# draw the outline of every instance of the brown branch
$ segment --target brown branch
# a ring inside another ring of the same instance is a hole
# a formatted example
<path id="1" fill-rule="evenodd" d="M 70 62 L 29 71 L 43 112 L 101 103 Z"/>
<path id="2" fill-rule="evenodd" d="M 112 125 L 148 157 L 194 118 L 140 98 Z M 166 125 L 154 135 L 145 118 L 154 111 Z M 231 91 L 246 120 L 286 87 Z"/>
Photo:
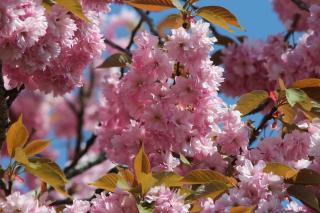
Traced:
<path id="1" fill-rule="evenodd" d="M 77 116 L 77 130 L 76 128 L 77 135 L 75 151 L 75 156 L 77 156 L 81 149 L 81 143 L 83 139 L 83 131 L 82 133 L 84 123 L 85 105 L 84 94 L 84 90 L 82 86 L 79 91 L 78 100 L 79 98 L 79 106 L 80 104 L 79 110 Z"/>
<path id="2" fill-rule="evenodd" d="M 136 8 L 134 8 L 139 14 L 144 21 L 145 21 L 148 26 L 151 33 L 156 36 L 160 38 L 160 36 L 156 29 L 155 28 L 153 23 L 153 19 L 152 19 L 148 16 L 149 14 L 149 12 L 144 12 L 143 10 Z"/>
<path id="3" fill-rule="evenodd" d="M 141 27 L 144 21 L 144 20 L 142 17 L 139 22 L 136 27 L 135 27 L 131 33 L 131 36 L 128 44 L 126 48 L 126 50 L 127 50 L 129 51 L 134 42 L 134 38 L 136 35 L 136 34 Z"/>
<path id="4" fill-rule="evenodd" d="M 270 112 L 266 115 L 265 115 L 257 128 L 253 130 L 249 140 L 249 146 L 253 144 L 253 143 L 257 138 L 260 134 L 262 129 L 265 127 L 269 120 L 271 120 L 273 118 L 273 114 L 277 111 L 277 108 L 275 107 L 273 107 Z"/>
<path id="5" fill-rule="evenodd" d="M 309 7 L 309 5 L 303 1 L 301 0 L 291 0 L 296 6 L 302 10 L 309 12 L 310 12 Z"/>
<path id="6" fill-rule="evenodd" d="M 132 55 L 131 52 L 124 48 L 123 48 L 120 46 L 109 40 L 105 38 L 104 41 L 106 44 L 114 48 L 115 49 L 119 50 L 121 52 L 125 53 L 130 56 Z"/>
<path id="7" fill-rule="evenodd" d="M 66 176 L 69 180 L 70 179 L 76 176 L 81 174 L 94 166 L 95 166 L 103 162 L 107 159 L 105 153 L 101 153 L 94 161 L 90 162 L 89 162 L 84 166 L 78 169 L 74 169 L 70 170 L 68 174 L 66 174 Z"/>
<path id="8" fill-rule="evenodd" d="M 0 150 L 2 150 L 3 141 L 5 140 L 6 135 L 6 131 L 8 127 L 9 123 L 9 115 L 8 108 L 6 100 L 7 96 L 6 90 L 4 84 L 2 69 L 2 65 L 0 61 Z"/>
<path id="9" fill-rule="evenodd" d="M 22 86 L 14 88 L 10 90 L 8 90 L 6 91 L 6 95 L 8 98 L 6 102 L 7 102 L 7 104 L 8 108 L 9 108 L 21 92 L 24 88 L 25 90 L 25 86 L 23 84 Z"/>
<path id="10" fill-rule="evenodd" d="M 290 27 L 290 28 L 287 33 L 284 37 L 284 41 L 287 42 L 291 35 L 293 35 L 294 31 L 295 33 L 295 28 L 296 28 L 299 22 L 301 16 L 299 15 L 301 14 L 295 14 L 293 22 L 291 26 Z"/>
<path id="11" fill-rule="evenodd" d="M 92 135 L 87 141 L 86 143 L 86 147 L 77 154 L 73 160 L 71 164 L 64 169 L 64 172 L 67 173 L 75 167 L 79 161 L 89 150 L 92 146 L 96 140 L 97 136 L 96 135 Z"/>

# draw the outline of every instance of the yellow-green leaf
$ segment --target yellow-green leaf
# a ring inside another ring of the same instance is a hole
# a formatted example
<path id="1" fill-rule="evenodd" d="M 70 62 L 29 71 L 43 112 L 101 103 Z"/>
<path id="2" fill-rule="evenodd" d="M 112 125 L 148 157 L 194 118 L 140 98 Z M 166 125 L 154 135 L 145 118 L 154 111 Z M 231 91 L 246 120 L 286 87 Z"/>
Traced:
<path id="1" fill-rule="evenodd" d="M 173 4 L 171 0 L 127 0 L 126 3 L 137 8 L 145 10 L 154 11 L 159 11 L 168 9 L 175 8 L 175 5 Z"/>
<path id="2" fill-rule="evenodd" d="M 42 4 L 42 5 L 46 10 L 51 11 L 52 5 L 47 2 L 43 1 Z"/>
<path id="3" fill-rule="evenodd" d="M 252 206 L 240 206 L 234 207 L 230 209 L 230 213 L 251 213 L 255 211 L 253 210 L 257 207 L 254 205 Z"/>
<path id="4" fill-rule="evenodd" d="M 316 87 L 320 87 L 320 79 L 316 78 L 309 78 L 307 79 L 299 80 L 295 82 L 290 86 L 293 88 L 305 88 Z"/>
<path id="5" fill-rule="evenodd" d="M 286 89 L 286 96 L 287 100 L 291 107 L 293 107 L 297 104 L 301 105 L 301 106 L 304 110 L 309 111 L 312 109 L 312 105 L 311 100 L 307 94 L 302 90 L 297 88 L 288 88 L 290 89 Z"/>
<path id="6" fill-rule="evenodd" d="M 134 181 L 134 175 L 130 170 L 126 169 L 120 169 L 118 175 L 125 180 L 126 180 L 127 183 L 131 186 L 133 185 Z"/>
<path id="7" fill-rule="evenodd" d="M 182 2 L 181 4 L 180 0 L 171 0 L 172 3 L 175 7 L 181 11 L 185 10 L 183 8 Z"/>
<path id="8" fill-rule="evenodd" d="M 137 204 L 137 208 L 139 213 L 152 213 L 153 211 L 153 209 L 149 207 L 150 208 L 140 205 L 142 204 Z"/>
<path id="9" fill-rule="evenodd" d="M 157 27 L 158 31 L 163 38 L 165 34 L 164 31 L 167 29 L 175 29 L 181 27 L 183 23 L 183 20 L 180 14 L 170 14 L 163 20 L 159 23 Z"/>
<path id="10" fill-rule="evenodd" d="M 119 178 L 118 174 L 112 173 L 108 173 L 97 180 L 94 182 L 89 184 L 91 185 L 101 189 L 103 189 L 110 192 L 114 192 L 117 186 L 117 181 L 118 183 Z"/>
<path id="11" fill-rule="evenodd" d="M 279 176 L 286 178 L 290 178 L 297 174 L 298 171 L 295 169 L 283 164 L 279 163 L 268 163 L 264 169 L 264 172 L 267 173 L 272 173 Z"/>
<path id="12" fill-rule="evenodd" d="M 230 25 L 234 26 L 242 30 L 242 28 L 239 23 L 236 17 L 230 11 L 223 7 L 217 6 L 207 6 L 199 9 L 198 8 L 197 15 L 198 15 L 212 23 L 221 27 L 231 32 L 232 32 L 231 28 L 228 26 Z"/>
<path id="13" fill-rule="evenodd" d="M 190 213 L 197 213 L 201 212 L 202 208 L 201 206 L 201 202 L 198 200 L 196 200 L 192 202 L 192 205 L 190 209 L 189 210 Z"/>
<path id="14" fill-rule="evenodd" d="M 151 171 L 150 162 L 147 155 L 146 154 L 144 150 L 144 147 L 142 143 L 139 151 L 135 157 L 134 162 L 134 169 L 135 173 L 138 183 L 141 183 L 142 179 L 142 173 L 148 174 Z"/>
<path id="15" fill-rule="evenodd" d="M 191 165 L 191 164 L 187 158 L 182 154 L 180 152 L 179 157 L 181 162 L 186 165 Z"/>
<path id="16" fill-rule="evenodd" d="M 186 175 L 181 181 L 184 184 L 207 184 L 215 181 L 219 181 L 223 183 L 228 184 L 234 185 L 234 184 L 233 180 L 230 180 L 230 178 L 216 171 L 204 169 L 195 169 L 197 170 L 193 170 Z"/>
<path id="17" fill-rule="evenodd" d="M 318 212 L 320 212 L 319 203 L 319 201 L 315 194 L 309 189 L 304 186 L 300 185 L 291 185 L 287 190 L 288 194 L 298 199 L 307 206 L 317 211 Z"/>
<path id="18" fill-rule="evenodd" d="M 98 68 L 102 68 L 119 67 L 124 67 L 131 63 L 132 62 L 131 57 L 124 53 L 117 53 L 108 57 Z"/>
<path id="19" fill-rule="evenodd" d="M 17 162 L 21 163 L 21 164 L 26 166 L 29 165 L 29 161 L 27 156 L 23 149 L 21 147 L 17 147 L 14 152 L 15 153 L 14 158 Z"/>
<path id="20" fill-rule="evenodd" d="M 27 172 L 39 178 L 39 179 L 55 188 L 56 190 L 66 196 L 68 196 L 68 194 L 65 190 L 65 185 L 67 182 L 67 180 L 64 174 L 57 164 L 53 161 L 49 159 L 45 158 L 32 158 L 30 159 L 29 160 L 29 164 L 25 167 Z"/>
<path id="21" fill-rule="evenodd" d="M 22 146 L 26 143 L 29 136 L 28 130 L 27 129 L 24 125 L 22 119 L 22 115 L 20 115 L 19 120 L 14 123 L 11 125 L 8 131 L 6 138 L 7 146 L 7 150 L 9 155 L 12 156 L 13 154 L 14 149 L 18 147 L 24 147 Z"/>
<path id="22" fill-rule="evenodd" d="M 89 21 L 85 15 L 84 15 L 82 7 L 79 1 L 80 0 L 56 0 L 56 3 L 62 6 L 67 10 L 71 12 L 76 16 L 81 19 L 85 21 Z"/>
<path id="23" fill-rule="evenodd" d="M 204 189 L 199 193 L 198 192 L 195 196 L 195 199 L 199 199 L 208 198 L 216 199 L 216 198 L 224 193 L 229 189 L 228 185 L 222 182 L 216 181 L 212 181 L 211 183 L 204 185 Z"/>
<path id="24" fill-rule="evenodd" d="M 317 172 L 313 170 L 309 169 L 302 169 L 298 172 L 292 177 L 289 180 L 290 183 L 298 184 L 303 185 L 320 185 L 320 174 Z"/>
<path id="25" fill-rule="evenodd" d="M 161 185 L 163 184 L 167 186 L 168 187 L 181 187 L 183 184 L 179 181 L 181 181 L 183 177 L 173 172 L 161 172 L 153 175 L 158 180 L 156 184 L 157 185 Z"/>
<path id="26" fill-rule="evenodd" d="M 50 141 L 46 140 L 35 140 L 30 143 L 28 144 L 27 145 L 24 149 L 25 154 L 30 157 L 31 156 L 35 155 L 40 153 L 47 148 L 50 143 Z"/>
<path id="27" fill-rule="evenodd" d="M 282 119 L 282 121 L 288 124 L 292 124 L 293 123 L 297 113 L 295 109 L 293 108 L 288 104 L 285 104 L 278 107 L 279 111 L 283 114 Z"/>
<path id="28" fill-rule="evenodd" d="M 248 114 L 257 108 L 269 98 L 269 93 L 263 90 L 257 90 L 246 94 L 242 95 L 237 103 L 237 104 L 235 109 L 240 111 L 241 112 L 243 116 Z"/>
<path id="29" fill-rule="evenodd" d="M 141 173 L 141 190 L 143 194 L 147 193 L 151 187 L 153 187 L 157 181 L 158 180 L 153 177 L 152 173 Z"/>
<path id="30" fill-rule="evenodd" d="M 282 91 L 286 90 L 286 87 L 284 82 L 280 77 L 278 80 L 280 90 Z"/>

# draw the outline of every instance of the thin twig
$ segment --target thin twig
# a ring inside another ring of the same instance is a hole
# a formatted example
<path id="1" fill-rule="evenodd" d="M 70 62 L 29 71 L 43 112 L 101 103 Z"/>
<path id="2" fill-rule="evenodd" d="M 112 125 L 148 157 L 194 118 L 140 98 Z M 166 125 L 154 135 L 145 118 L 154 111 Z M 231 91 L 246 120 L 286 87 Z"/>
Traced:
<path id="1" fill-rule="evenodd" d="M 131 52 L 124 48 L 123 48 L 120 46 L 109 40 L 105 38 L 104 41 L 104 42 L 115 49 L 119 50 L 121 52 L 125 53 L 130 56 L 132 55 Z"/>
<path id="2" fill-rule="evenodd" d="M 79 97 L 78 95 L 79 103 L 79 109 L 77 117 L 77 131 L 76 129 L 77 135 L 75 151 L 75 157 L 80 152 L 82 139 L 83 139 L 83 131 L 82 133 L 84 122 L 85 105 L 84 96 L 84 90 L 82 86 L 79 91 Z"/>
<path id="3" fill-rule="evenodd" d="M 103 162 L 107 159 L 106 154 L 104 152 L 100 154 L 94 161 L 90 162 L 89 162 L 84 166 L 78 169 L 69 170 L 71 171 L 65 176 L 69 179 L 81 174 L 94 166 L 95 166 Z"/>
<path id="4" fill-rule="evenodd" d="M 290 27 L 290 28 L 287 33 L 284 37 L 284 41 L 287 42 L 291 35 L 293 35 L 294 31 L 295 33 L 295 28 L 296 28 L 299 22 L 301 16 L 299 15 L 301 14 L 295 14 L 294 19 L 291 26 Z"/>
<path id="5" fill-rule="evenodd" d="M 0 60 L 0 150 L 2 150 L 2 148 L 3 142 L 6 136 L 6 131 L 8 127 L 9 122 L 9 118 L 8 107 L 6 101 L 6 90 L 4 84 L 2 69 L 2 64 Z"/>
<path id="6" fill-rule="evenodd" d="M 277 108 L 275 107 L 273 107 L 269 113 L 263 117 L 262 121 L 261 122 L 257 128 L 253 130 L 253 131 L 249 140 L 249 146 L 253 144 L 252 143 L 256 140 L 259 135 L 261 131 L 265 126 L 268 122 L 270 120 L 273 118 L 273 114 L 277 111 Z"/>
<path id="7" fill-rule="evenodd" d="M 309 5 L 303 1 L 301 0 L 291 0 L 294 4 L 302 10 L 309 12 L 310 12 L 309 7 Z"/>
<path id="8" fill-rule="evenodd" d="M 64 172 L 67 173 L 76 166 L 80 159 L 87 153 L 94 143 L 97 137 L 96 135 L 92 135 L 87 141 L 86 143 L 86 147 L 77 154 L 73 160 L 71 164 L 64 169 Z"/>
<path id="9" fill-rule="evenodd" d="M 149 14 L 148 10 L 147 12 L 144 12 L 143 10 L 136 8 L 134 8 L 139 14 L 144 21 L 145 21 L 148 26 L 151 33 L 156 36 L 160 38 L 160 36 L 156 29 L 155 28 L 153 23 L 153 19 L 152 19 L 148 16 Z"/>
<path id="10" fill-rule="evenodd" d="M 144 20 L 142 17 L 139 22 L 136 27 L 135 27 L 131 33 L 131 36 L 128 44 L 126 48 L 126 50 L 127 50 L 129 51 L 134 42 L 134 38 L 136 35 L 136 34 L 141 27 L 144 21 Z"/>

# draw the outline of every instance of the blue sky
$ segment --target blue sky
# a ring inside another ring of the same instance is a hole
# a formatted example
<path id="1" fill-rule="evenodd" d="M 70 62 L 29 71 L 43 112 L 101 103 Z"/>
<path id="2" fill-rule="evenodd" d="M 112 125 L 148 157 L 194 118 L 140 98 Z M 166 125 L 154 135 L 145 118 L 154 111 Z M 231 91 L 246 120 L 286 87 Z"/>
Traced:
<path id="1" fill-rule="evenodd" d="M 285 31 L 284 27 L 278 18 L 277 14 L 272 10 L 271 0 L 206 0 L 201 0 L 195 5 L 200 6 L 206 6 L 213 5 L 222 6 L 226 8 L 236 15 L 240 23 L 247 31 L 243 32 L 236 29 L 234 33 L 229 33 L 225 30 L 218 28 L 219 32 L 232 36 L 245 35 L 252 39 L 265 39 L 268 35 L 280 33 Z M 172 9 L 161 12 L 152 12 L 151 15 L 154 19 L 156 24 L 168 14 L 176 13 L 178 11 L 176 9 Z M 122 6 L 112 6 L 112 13 L 117 13 Z"/>

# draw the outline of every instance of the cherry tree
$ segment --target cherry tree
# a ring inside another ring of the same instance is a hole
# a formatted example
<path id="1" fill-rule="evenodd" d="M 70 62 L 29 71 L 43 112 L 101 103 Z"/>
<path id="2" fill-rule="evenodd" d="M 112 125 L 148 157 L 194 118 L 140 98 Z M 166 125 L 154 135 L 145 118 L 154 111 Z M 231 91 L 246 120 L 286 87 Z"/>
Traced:
<path id="1" fill-rule="evenodd" d="M 265 40 L 252 41 L 243 36 L 227 35 L 221 32 L 245 29 L 235 15 L 225 7 L 213 5 L 201 7 L 196 0 L 3 0 L 0 4 L 0 144 L 1 151 L 0 184 L 0 212 L 53 213 L 57 212 L 70 213 L 118 213 L 153 212 L 157 213 L 210 212 L 320 212 L 320 96 L 320 21 L 320 3 L 316 0 L 272 0 L 274 9 L 288 31 L 270 36 Z M 151 13 L 168 9 L 176 9 L 156 25 Z M 239 99 L 235 105 L 227 104 L 220 94 Z M 112 5 L 119 5 L 120 11 L 110 15 Z M 301 36 L 296 40 L 292 39 L 297 31 Z M 53 146 L 52 140 L 59 139 Z"/>

